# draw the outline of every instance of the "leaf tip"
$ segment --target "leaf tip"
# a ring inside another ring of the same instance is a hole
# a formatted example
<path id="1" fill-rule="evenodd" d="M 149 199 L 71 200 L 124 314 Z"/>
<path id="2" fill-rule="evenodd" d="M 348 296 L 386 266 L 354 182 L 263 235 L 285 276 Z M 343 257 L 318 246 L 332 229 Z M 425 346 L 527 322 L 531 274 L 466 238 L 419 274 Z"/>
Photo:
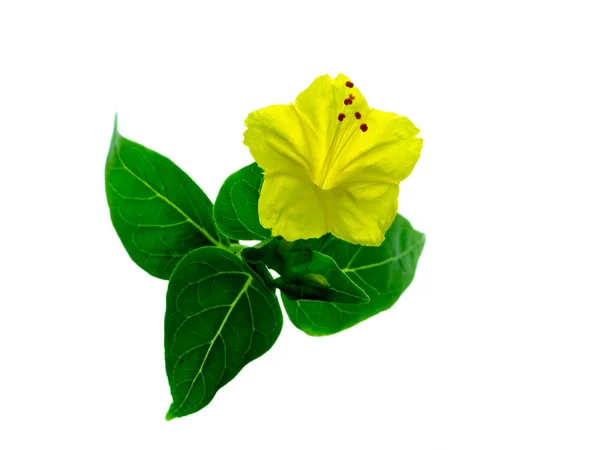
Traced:
<path id="1" fill-rule="evenodd" d="M 173 410 L 172 412 L 172 408 L 169 408 L 168 412 L 166 413 L 165 418 L 166 421 L 170 421 L 178 416 L 175 416 Z"/>
<path id="2" fill-rule="evenodd" d="M 118 113 L 115 113 L 113 129 L 110 146 L 109 152 L 109 156 L 120 144 L 120 137 L 121 137 L 118 130 Z"/>

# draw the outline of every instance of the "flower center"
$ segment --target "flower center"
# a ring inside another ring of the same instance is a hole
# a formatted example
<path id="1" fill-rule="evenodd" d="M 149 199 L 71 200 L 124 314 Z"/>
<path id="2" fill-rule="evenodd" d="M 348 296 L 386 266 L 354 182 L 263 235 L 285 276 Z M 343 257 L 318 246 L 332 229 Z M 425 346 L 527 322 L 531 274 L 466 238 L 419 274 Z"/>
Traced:
<path id="1" fill-rule="evenodd" d="M 337 117 L 337 124 L 331 141 L 329 145 L 325 160 L 320 172 L 316 180 L 315 184 L 322 189 L 326 189 L 326 182 L 333 166 L 343 151 L 345 147 L 357 131 L 365 132 L 369 129 L 367 125 L 364 121 L 358 121 L 369 111 L 359 112 L 353 104 L 356 98 L 351 89 L 355 87 L 351 81 L 347 81 L 345 85 L 348 90 L 346 98 L 343 101 L 343 105 L 340 105 L 340 112 Z"/>

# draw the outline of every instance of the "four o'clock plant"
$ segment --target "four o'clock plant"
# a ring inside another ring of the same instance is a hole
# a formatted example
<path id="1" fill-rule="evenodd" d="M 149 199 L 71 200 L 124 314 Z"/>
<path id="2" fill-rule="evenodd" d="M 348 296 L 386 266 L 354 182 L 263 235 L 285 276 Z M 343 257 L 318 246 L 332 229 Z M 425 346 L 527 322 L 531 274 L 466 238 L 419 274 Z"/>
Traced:
<path id="1" fill-rule="evenodd" d="M 371 108 L 359 89 L 343 74 L 333 79 L 326 75 L 319 77 L 290 104 L 273 105 L 248 114 L 244 141 L 256 163 L 242 168 L 226 179 L 213 205 L 198 185 L 169 159 L 120 135 L 116 123 L 107 160 L 105 176 L 107 198 L 114 227 L 131 259 L 147 273 L 168 281 L 164 334 L 165 367 L 173 401 L 166 415 L 167 420 L 195 413 L 211 402 L 217 391 L 236 376 L 246 365 L 270 349 L 282 330 L 282 309 L 275 293 L 279 290 L 282 306 L 294 325 L 309 335 L 322 336 L 340 332 L 392 306 L 411 283 L 426 239 L 398 212 L 399 183 L 409 176 L 420 156 L 422 144 L 418 129 L 405 117 Z M 249 248 L 238 241 L 261 241 Z"/>

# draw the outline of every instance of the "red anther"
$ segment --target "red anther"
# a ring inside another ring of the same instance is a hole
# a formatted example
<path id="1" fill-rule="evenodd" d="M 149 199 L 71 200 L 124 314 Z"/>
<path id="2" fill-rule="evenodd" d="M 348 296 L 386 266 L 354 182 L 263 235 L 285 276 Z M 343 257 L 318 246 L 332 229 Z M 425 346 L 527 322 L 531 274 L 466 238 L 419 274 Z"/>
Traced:
<path id="1" fill-rule="evenodd" d="M 368 129 L 368 127 L 366 123 L 364 123 L 360 125 L 360 127 L 361 131 L 366 132 Z"/>
<path id="2" fill-rule="evenodd" d="M 356 118 L 356 119 L 360 119 L 362 117 L 360 113 L 361 112 L 355 112 L 355 114 L 354 114 Z"/>
<path id="3" fill-rule="evenodd" d="M 346 87 L 350 88 L 354 87 L 354 85 L 351 81 L 347 81 L 345 84 Z"/>
<path id="4" fill-rule="evenodd" d="M 344 103 L 345 105 L 349 105 L 351 104 L 351 100 L 349 99 L 344 99 Z"/>
<path id="5" fill-rule="evenodd" d="M 339 121 L 343 121 L 346 116 L 344 116 L 346 115 L 342 113 L 338 115 L 338 119 Z"/>

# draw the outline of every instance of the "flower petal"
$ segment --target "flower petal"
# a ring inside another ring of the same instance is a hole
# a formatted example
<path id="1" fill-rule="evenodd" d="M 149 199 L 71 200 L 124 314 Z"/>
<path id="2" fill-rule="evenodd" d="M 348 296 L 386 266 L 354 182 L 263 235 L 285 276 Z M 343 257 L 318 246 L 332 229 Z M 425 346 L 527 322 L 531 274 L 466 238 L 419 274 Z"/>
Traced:
<path id="1" fill-rule="evenodd" d="M 293 105 L 275 105 L 258 110 L 249 114 L 245 122 L 247 129 L 244 134 L 244 144 L 248 146 L 253 157 L 258 164 L 266 173 L 275 172 L 293 173 L 302 178 L 311 176 L 314 160 L 303 127 L 303 121 L 297 113 Z"/>
<path id="2" fill-rule="evenodd" d="M 309 180 L 297 178 L 286 173 L 266 174 L 262 186 L 258 204 L 260 222 L 263 227 L 272 229 L 273 236 L 282 236 L 287 240 L 292 241 L 300 239 L 318 238 L 328 232 L 327 211 L 327 199 L 324 192 Z"/>
<path id="3" fill-rule="evenodd" d="M 394 114 L 371 109 L 364 121 L 368 126 L 368 130 L 355 132 L 331 168 L 324 188 L 328 189 L 356 182 L 370 182 L 396 184 L 405 179 L 410 174 L 419 158 L 422 145 L 422 139 L 416 137 L 419 131 L 408 118 Z"/>
<path id="4" fill-rule="evenodd" d="M 383 242 L 386 232 L 394 221 L 398 208 L 399 185 L 395 184 L 360 183 L 351 185 L 345 188 L 337 188 L 329 191 L 333 197 L 330 204 L 335 205 L 335 210 L 331 217 L 331 231 L 336 237 L 351 243 L 367 246 L 378 246 Z"/>

